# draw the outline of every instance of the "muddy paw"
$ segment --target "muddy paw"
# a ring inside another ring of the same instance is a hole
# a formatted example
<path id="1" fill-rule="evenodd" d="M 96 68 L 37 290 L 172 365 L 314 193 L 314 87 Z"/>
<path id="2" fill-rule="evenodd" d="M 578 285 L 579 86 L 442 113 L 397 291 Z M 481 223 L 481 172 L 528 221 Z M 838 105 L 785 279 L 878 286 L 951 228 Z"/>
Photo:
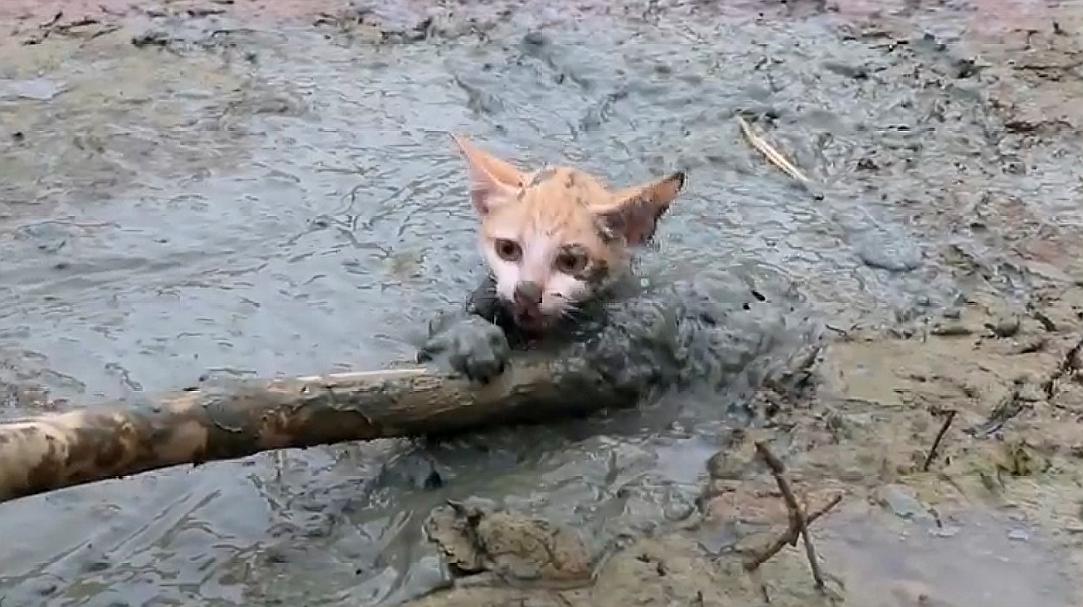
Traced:
<path id="1" fill-rule="evenodd" d="M 470 317 L 443 327 L 432 333 L 418 354 L 418 362 L 437 361 L 444 361 L 455 371 L 462 374 L 475 381 L 486 382 L 503 372 L 510 355 L 510 348 L 506 337 L 500 328 L 479 317 Z"/>

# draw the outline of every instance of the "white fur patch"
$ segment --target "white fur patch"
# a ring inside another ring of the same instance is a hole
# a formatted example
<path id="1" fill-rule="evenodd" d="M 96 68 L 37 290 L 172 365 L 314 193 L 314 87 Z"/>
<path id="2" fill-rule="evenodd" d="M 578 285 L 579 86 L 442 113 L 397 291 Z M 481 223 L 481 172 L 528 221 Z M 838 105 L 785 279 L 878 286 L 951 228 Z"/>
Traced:
<path id="1" fill-rule="evenodd" d="M 550 236 L 534 234 L 526 237 L 519 262 L 509 262 L 499 258 L 490 241 L 482 238 L 481 245 L 483 254 L 494 276 L 498 296 L 506 301 L 513 301 L 516 286 L 521 282 L 528 281 L 543 285 L 543 292 L 540 310 L 544 315 L 551 317 L 561 316 L 570 306 L 583 300 L 591 295 L 590 288 L 587 283 L 555 269 L 554 263 L 562 243 Z"/>
<path id="2" fill-rule="evenodd" d="M 566 309 L 590 295 L 589 286 L 583 281 L 579 280 L 572 276 L 554 270 L 550 279 L 547 283 L 540 308 L 543 314 L 550 316 L 563 314 Z"/>
<path id="3" fill-rule="evenodd" d="M 505 261 L 498 256 L 490 242 L 483 237 L 479 243 L 481 252 L 493 274 L 496 284 L 496 294 L 505 301 L 513 301 L 515 287 L 519 281 L 519 267 L 517 263 Z"/>

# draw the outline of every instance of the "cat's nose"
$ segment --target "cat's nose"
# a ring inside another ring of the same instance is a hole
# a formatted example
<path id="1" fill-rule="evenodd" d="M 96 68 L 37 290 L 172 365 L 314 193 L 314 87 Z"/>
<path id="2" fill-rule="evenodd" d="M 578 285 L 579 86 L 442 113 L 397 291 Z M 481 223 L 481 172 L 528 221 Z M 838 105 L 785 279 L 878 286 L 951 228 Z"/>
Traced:
<path id="1" fill-rule="evenodd" d="M 541 303 L 543 292 L 542 288 L 538 283 L 531 281 L 524 281 L 517 284 L 514 291 L 514 302 L 518 307 L 525 308 L 535 308 Z"/>

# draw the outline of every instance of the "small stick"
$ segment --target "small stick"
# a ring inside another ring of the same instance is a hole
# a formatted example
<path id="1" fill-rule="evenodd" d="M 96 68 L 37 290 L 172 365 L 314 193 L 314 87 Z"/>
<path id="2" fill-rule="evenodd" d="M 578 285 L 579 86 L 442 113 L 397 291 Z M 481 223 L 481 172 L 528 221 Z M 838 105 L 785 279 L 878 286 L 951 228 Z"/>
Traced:
<path id="1" fill-rule="evenodd" d="M 928 471 L 937 454 L 937 451 L 942 440 L 957 414 L 957 410 L 951 410 L 946 413 L 945 419 L 935 438 L 933 443 L 923 463 L 922 470 L 926 472 Z"/>
<path id="2" fill-rule="evenodd" d="M 791 526 L 776 539 L 773 543 L 754 558 L 746 563 L 745 568 L 750 571 L 756 569 L 784 548 L 787 544 L 791 545 L 795 544 L 800 535 L 800 529 Z M 842 501 L 843 495 L 837 495 L 824 506 L 808 514 L 806 521 L 808 525 L 811 524 L 839 504 Z"/>
<path id="3" fill-rule="evenodd" d="M 785 537 L 786 541 L 796 543 L 796 535 L 799 533 L 804 542 L 807 556 L 817 588 L 823 590 L 825 585 L 808 529 L 809 519 L 797 501 L 788 481 L 785 476 L 785 468 L 783 464 L 770 450 L 765 442 L 756 442 L 755 447 L 770 469 L 777 483 L 789 510 L 790 516 L 790 525 Z M 838 496 L 828 509 L 840 500 L 842 496 Z"/>
<path id="4" fill-rule="evenodd" d="M 749 143 L 765 156 L 769 162 L 773 164 L 792 178 L 805 184 L 809 183 L 810 179 L 806 176 L 782 154 L 763 138 L 754 132 L 751 126 L 743 117 L 737 114 L 736 118 L 745 137 Z"/>

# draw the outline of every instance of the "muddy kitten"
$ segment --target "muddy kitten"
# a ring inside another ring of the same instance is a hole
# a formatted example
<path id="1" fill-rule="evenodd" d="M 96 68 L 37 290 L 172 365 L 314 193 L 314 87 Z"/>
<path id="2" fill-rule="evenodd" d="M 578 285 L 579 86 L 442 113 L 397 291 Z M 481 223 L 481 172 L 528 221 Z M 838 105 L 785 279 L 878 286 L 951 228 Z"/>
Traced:
<path id="1" fill-rule="evenodd" d="M 501 372 L 509 353 L 509 338 L 514 342 L 541 338 L 563 323 L 573 322 L 579 307 L 604 294 L 609 286 L 628 272 L 632 251 L 652 238 L 657 224 L 685 184 L 685 175 L 679 172 L 653 182 L 613 192 L 592 175 L 570 167 L 551 166 L 527 173 L 457 136 L 455 142 L 468 163 L 471 201 L 480 220 L 479 244 L 490 273 L 487 281 L 472 296 L 465 319 L 442 318 L 431 326 L 429 339 L 418 354 L 420 362 L 445 354 L 452 368 L 482 382 Z"/>

